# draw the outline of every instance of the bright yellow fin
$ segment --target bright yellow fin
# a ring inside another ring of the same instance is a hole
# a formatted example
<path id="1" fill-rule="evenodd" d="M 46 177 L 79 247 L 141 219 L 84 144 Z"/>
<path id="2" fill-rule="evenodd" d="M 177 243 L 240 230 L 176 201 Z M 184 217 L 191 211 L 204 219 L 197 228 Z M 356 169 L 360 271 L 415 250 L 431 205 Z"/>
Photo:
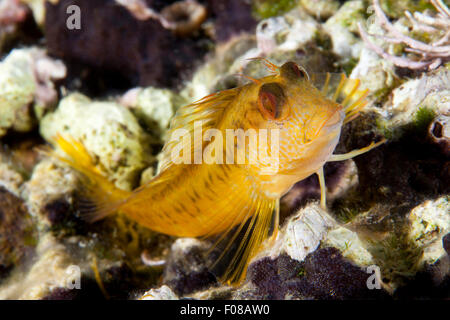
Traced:
<path id="1" fill-rule="evenodd" d="M 326 190 L 325 177 L 323 167 L 321 167 L 316 173 L 318 177 L 319 181 L 320 188 L 321 194 L 320 204 L 323 209 L 326 209 Z"/>
<path id="2" fill-rule="evenodd" d="M 350 152 L 343 154 L 334 154 L 326 161 L 328 162 L 343 161 L 350 159 L 351 159 L 357 156 L 365 153 L 379 146 L 387 141 L 387 140 L 383 138 L 383 139 L 376 143 L 372 142 L 370 145 L 360 149 L 354 150 Z"/>
<path id="3" fill-rule="evenodd" d="M 194 134 L 194 124 L 201 121 L 202 130 L 206 131 L 211 128 L 218 128 L 220 120 L 224 118 L 224 114 L 229 104 L 236 96 L 240 92 L 241 88 L 235 88 L 211 94 L 191 104 L 181 107 L 171 122 L 170 129 L 167 136 L 170 138 L 175 131 L 180 130 L 186 130 L 189 134 L 186 136 L 191 137 L 198 138 L 200 142 L 196 143 L 189 140 L 189 148 L 191 151 L 191 160 L 196 151 L 195 147 L 201 147 L 200 152 L 204 149 L 206 142 L 202 141 L 203 137 L 196 137 Z M 171 154 L 174 147 L 180 142 L 176 140 L 166 142 L 163 151 L 163 157 L 161 161 L 161 172 L 171 165 Z"/>
<path id="4" fill-rule="evenodd" d="M 90 222 L 99 220 L 116 211 L 120 205 L 131 193 L 118 188 L 104 176 L 98 168 L 94 164 L 91 157 L 83 144 L 71 137 L 65 137 L 58 135 L 53 139 L 55 147 L 59 147 L 68 157 L 60 156 L 56 150 L 51 151 L 49 155 L 67 164 L 81 174 L 81 180 L 83 187 L 82 194 L 88 199 L 91 204 L 91 208 L 85 208 L 82 213 L 84 219 Z"/>
<path id="5" fill-rule="evenodd" d="M 236 218 L 242 223 L 236 225 L 230 224 L 228 230 L 224 232 L 215 240 L 210 252 L 217 248 L 221 249 L 221 253 L 216 259 L 214 263 L 211 267 L 213 269 L 222 265 L 226 264 L 226 268 L 220 273 L 220 281 L 230 284 L 238 284 L 245 279 L 247 268 L 252 258 L 254 258 L 261 248 L 262 243 L 272 234 L 272 240 L 275 238 L 278 231 L 279 211 L 279 201 L 256 196 L 252 202 L 247 206 L 243 206 Z"/>

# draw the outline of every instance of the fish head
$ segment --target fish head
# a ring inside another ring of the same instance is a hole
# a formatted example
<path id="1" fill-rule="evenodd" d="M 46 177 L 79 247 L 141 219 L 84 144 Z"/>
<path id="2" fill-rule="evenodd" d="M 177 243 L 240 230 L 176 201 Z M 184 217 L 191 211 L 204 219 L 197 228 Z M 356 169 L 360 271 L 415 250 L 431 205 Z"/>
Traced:
<path id="1" fill-rule="evenodd" d="M 260 83 L 256 84 L 254 97 L 259 114 L 254 116 L 253 122 L 259 131 L 258 162 L 251 168 L 272 186 L 265 186 L 265 190 L 272 190 L 274 194 L 281 195 L 288 191 L 293 184 L 309 176 L 321 168 L 332 154 L 338 142 L 345 115 L 345 111 L 341 105 L 328 98 L 312 84 L 306 71 L 294 62 L 287 62 L 277 69 L 276 75 L 260 79 Z"/>

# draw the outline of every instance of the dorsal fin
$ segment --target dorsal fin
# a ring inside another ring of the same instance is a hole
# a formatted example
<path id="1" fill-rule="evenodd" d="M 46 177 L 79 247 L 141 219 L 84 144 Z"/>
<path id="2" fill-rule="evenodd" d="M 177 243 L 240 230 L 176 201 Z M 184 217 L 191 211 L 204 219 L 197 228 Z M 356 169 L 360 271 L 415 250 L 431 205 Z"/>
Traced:
<path id="1" fill-rule="evenodd" d="M 241 91 L 242 87 L 222 91 L 211 94 L 191 104 L 181 107 L 173 119 L 172 119 L 168 133 L 169 141 L 164 145 L 163 152 L 163 157 L 161 161 L 160 173 L 170 166 L 171 162 L 171 155 L 174 147 L 181 142 L 177 139 L 172 139 L 177 130 L 185 130 L 189 133 L 191 138 L 195 139 L 194 135 L 195 123 L 201 122 L 203 132 L 211 128 L 219 128 L 219 122 L 224 118 L 224 114 L 228 106 L 239 93 Z M 191 153 L 191 159 L 193 159 L 193 155 L 196 151 L 195 147 L 200 146 L 204 149 L 204 141 L 198 144 L 193 141 L 189 141 Z"/>

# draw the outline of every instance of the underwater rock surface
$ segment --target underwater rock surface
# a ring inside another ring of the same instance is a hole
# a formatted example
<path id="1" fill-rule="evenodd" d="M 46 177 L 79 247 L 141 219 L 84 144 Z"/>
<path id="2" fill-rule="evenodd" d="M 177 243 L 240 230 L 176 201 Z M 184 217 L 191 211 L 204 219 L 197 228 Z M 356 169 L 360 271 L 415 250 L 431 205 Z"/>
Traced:
<path id="1" fill-rule="evenodd" d="M 208 31 L 208 27 L 200 25 L 196 31 L 184 37 L 176 34 L 157 19 L 147 18 L 139 18 L 125 7 L 112 0 L 87 0 L 75 1 L 82 14 L 80 29 L 71 30 L 66 27 L 67 14 L 66 9 L 69 5 L 75 3 L 71 0 L 62 0 L 54 3 L 46 2 L 45 26 L 47 45 L 50 54 L 75 64 L 69 64 L 69 73 L 76 75 L 79 64 L 90 66 L 106 76 L 111 75 L 119 79 L 116 83 L 112 78 L 109 84 L 114 86 L 133 85 L 177 88 L 192 72 L 216 42 L 222 42 L 239 33 L 252 30 L 257 24 L 251 14 L 251 7 L 247 1 L 238 0 L 226 1 L 206 1 L 206 8 L 212 23 L 212 31 Z M 163 2 L 155 3 L 157 8 L 151 8 L 153 2 L 149 0 L 150 8 L 159 11 L 164 15 L 164 10 L 172 4 Z M 182 20 L 190 12 L 179 12 L 175 18 Z M 97 74 L 90 75 L 95 79 Z"/>
<path id="2" fill-rule="evenodd" d="M 187 238 L 182 238 L 175 241 L 171 248 L 171 251 L 167 261 L 167 265 L 164 271 L 163 278 L 163 282 L 173 289 L 175 293 L 181 296 L 187 294 L 207 288 L 217 283 L 216 278 L 212 272 L 208 270 L 204 255 L 208 248 L 206 244 L 195 239 Z"/>
<path id="3" fill-rule="evenodd" d="M 275 259 L 266 258 L 253 263 L 249 268 L 249 279 L 257 288 L 254 298 L 261 299 L 320 299 L 333 300 L 356 299 L 385 299 L 390 297 L 384 290 L 370 290 L 367 285 L 368 274 L 364 269 L 354 265 L 343 258 L 338 249 L 334 248 L 322 248 L 308 255 L 302 263 L 291 259 L 285 255 L 281 255 Z"/>
<path id="4" fill-rule="evenodd" d="M 42 119 L 40 126 L 40 133 L 46 140 L 51 142 L 58 134 L 69 136 L 82 142 L 88 151 L 96 155 L 99 161 L 109 175 L 113 176 L 118 186 L 124 189 L 131 189 L 137 184 L 139 172 L 151 163 L 152 159 L 149 138 L 139 125 L 136 119 L 130 111 L 116 103 L 93 101 L 80 94 L 72 94 L 61 100 L 55 112 L 47 115 Z"/>
<path id="5" fill-rule="evenodd" d="M 402 67 L 374 50 L 361 35 L 358 23 L 366 30 L 372 43 L 391 55 L 416 63 L 422 58 L 404 43 L 389 42 L 390 37 L 373 8 L 377 1 L 332 1 L 318 0 L 280 1 L 265 0 L 195 1 L 203 11 L 196 22 L 182 30 L 171 28 L 167 20 L 180 4 L 175 1 L 143 1 L 135 8 L 124 2 L 112 0 L 76 1 L 82 10 L 81 29 L 66 29 L 68 0 L 52 1 L 1 1 L 0 10 L 0 205 L 0 299 L 168 299 L 448 299 L 450 290 L 450 126 L 450 68 L 448 60 L 442 59 L 433 69 Z M 316 175 L 300 181 L 282 198 L 279 234 L 273 241 L 267 241 L 248 266 L 246 279 L 236 287 L 223 284 L 213 265 L 218 251 L 209 252 L 211 241 L 173 237 L 154 233 L 118 213 L 92 225 L 82 218 L 86 201 L 78 175 L 63 163 L 47 156 L 44 147 L 53 142 L 58 133 L 80 141 L 94 159 L 100 172 L 122 189 L 131 190 L 149 181 L 158 171 L 162 145 L 168 140 L 167 131 L 179 107 L 217 91 L 236 87 L 268 74 L 260 61 L 248 60 L 259 56 L 279 65 L 290 60 L 304 66 L 311 76 L 325 72 L 340 73 L 361 81 L 361 87 L 370 89 L 367 105 L 359 117 L 344 126 L 335 153 L 340 154 L 364 147 L 385 137 L 388 141 L 378 148 L 348 161 L 328 163 L 324 168 L 327 185 L 327 211 L 319 207 L 320 189 Z M 435 17 L 436 9 L 424 1 L 381 1 L 381 8 L 393 26 L 405 36 L 428 44 L 438 40 L 443 31 L 424 32 L 404 13 L 408 9 L 416 20 L 416 11 Z M 176 23 L 183 24 L 190 17 L 181 15 Z M 153 9 L 154 17 L 149 18 L 147 9 Z"/>
<path id="6" fill-rule="evenodd" d="M 7 130 L 12 130 L 20 132 L 26 132 L 32 130 L 36 124 L 37 120 L 44 114 L 46 110 L 55 104 L 57 100 L 57 93 L 54 87 L 54 81 L 64 78 L 66 73 L 66 69 L 62 62 L 50 58 L 46 55 L 44 50 L 36 48 L 28 49 L 14 49 L 0 64 L 0 136 L 6 135 Z"/>
<path id="7" fill-rule="evenodd" d="M 22 265 L 25 261 L 33 256 L 36 234 L 33 226 L 33 222 L 30 216 L 23 200 L 19 198 L 4 188 L 0 187 L 0 263 L 0 283 L 4 280 L 10 271 L 16 266 Z"/>
<path id="8" fill-rule="evenodd" d="M 191 62 L 203 57 L 206 52 L 204 45 L 189 38 L 177 40 L 170 30 L 165 29 L 159 22 L 152 19 L 143 21 L 137 19 L 125 8 L 116 4 L 114 0 L 76 1 L 83 15 L 81 21 L 81 28 L 73 30 L 66 28 L 66 22 L 67 16 L 66 7 L 74 1 L 68 0 L 63 0 L 53 4 L 46 1 L 46 38 L 48 42 L 47 47 L 50 54 L 70 61 L 79 62 L 101 70 L 108 70 L 114 74 L 121 75 L 131 84 L 140 85 L 175 86 L 180 83 L 181 71 L 185 71 Z"/>

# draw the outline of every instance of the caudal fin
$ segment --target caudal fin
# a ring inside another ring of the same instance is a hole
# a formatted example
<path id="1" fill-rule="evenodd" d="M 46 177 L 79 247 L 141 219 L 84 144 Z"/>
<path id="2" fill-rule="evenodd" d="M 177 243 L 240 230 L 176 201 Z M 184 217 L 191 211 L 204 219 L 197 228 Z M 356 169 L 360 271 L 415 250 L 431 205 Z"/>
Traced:
<path id="1" fill-rule="evenodd" d="M 99 169 L 94 164 L 91 157 L 82 143 L 70 137 L 65 138 L 58 134 L 53 140 L 55 147 L 59 147 L 65 153 L 65 157 L 60 155 L 54 149 L 49 152 L 50 156 L 54 157 L 67 164 L 78 172 L 81 178 L 82 186 L 81 194 L 91 205 L 82 207 L 82 218 L 89 222 L 93 222 L 101 219 L 112 213 L 116 212 L 125 199 L 132 193 L 119 189 L 103 175 Z"/>

